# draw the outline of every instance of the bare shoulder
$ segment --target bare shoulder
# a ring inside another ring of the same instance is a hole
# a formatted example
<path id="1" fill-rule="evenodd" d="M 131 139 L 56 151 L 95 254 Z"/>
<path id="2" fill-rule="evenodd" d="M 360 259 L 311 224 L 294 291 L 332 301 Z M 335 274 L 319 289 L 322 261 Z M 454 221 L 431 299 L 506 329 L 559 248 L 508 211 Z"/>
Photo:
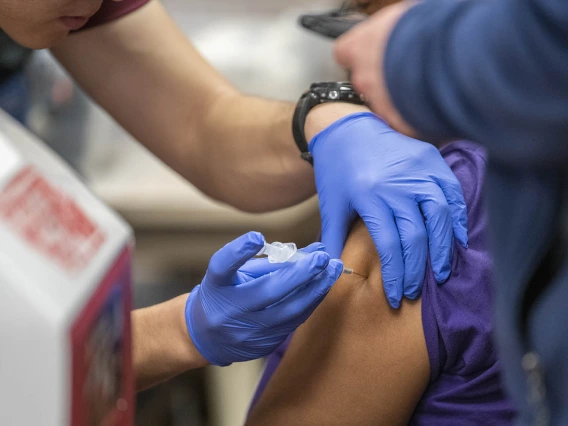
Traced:
<path id="1" fill-rule="evenodd" d="M 362 224 L 357 224 L 351 232 L 342 257 L 345 263 L 361 275 L 342 276 L 314 314 L 297 332 L 284 358 L 246 425 L 358 425 L 391 425 L 406 424 L 429 381 L 429 362 L 422 326 L 420 301 L 405 301 L 400 310 L 392 310 L 388 304 L 382 287 L 379 259 L 367 230 Z"/>

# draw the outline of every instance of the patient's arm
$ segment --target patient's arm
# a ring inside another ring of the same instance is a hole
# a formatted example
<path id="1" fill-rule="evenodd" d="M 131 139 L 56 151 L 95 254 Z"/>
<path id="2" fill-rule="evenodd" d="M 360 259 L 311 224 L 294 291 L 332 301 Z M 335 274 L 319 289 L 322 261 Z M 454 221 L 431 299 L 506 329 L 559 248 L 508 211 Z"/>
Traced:
<path id="1" fill-rule="evenodd" d="M 345 265 L 369 278 L 352 275 L 343 275 L 320 306 L 305 324 L 298 329 L 284 358 L 246 424 L 250 426 L 308 425 L 357 425 L 406 425 L 429 380 L 429 363 L 421 317 L 421 302 L 405 300 L 399 310 L 391 309 L 386 300 L 381 282 L 380 263 L 372 241 L 364 225 L 358 223 L 351 232 L 342 255 Z"/>

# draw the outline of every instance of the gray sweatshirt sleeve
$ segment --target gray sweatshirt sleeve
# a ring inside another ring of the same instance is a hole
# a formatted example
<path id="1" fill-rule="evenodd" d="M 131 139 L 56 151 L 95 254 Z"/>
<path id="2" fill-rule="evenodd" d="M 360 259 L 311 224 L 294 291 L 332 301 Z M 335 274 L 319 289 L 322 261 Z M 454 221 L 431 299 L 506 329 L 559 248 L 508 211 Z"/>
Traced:
<path id="1" fill-rule="evenodd" d="M 397 24 L 389 40 L 384 65 L 387 85 L 394 103 L 405 119 L 428 140 L 435 142 L 448 139 L 463 138 L 473 140 L 486 146 L 494 159 L 516 165 L 544 165 L 565 166 L 568 159 L 568 0 L 428 0 L 410 9 Z"/>

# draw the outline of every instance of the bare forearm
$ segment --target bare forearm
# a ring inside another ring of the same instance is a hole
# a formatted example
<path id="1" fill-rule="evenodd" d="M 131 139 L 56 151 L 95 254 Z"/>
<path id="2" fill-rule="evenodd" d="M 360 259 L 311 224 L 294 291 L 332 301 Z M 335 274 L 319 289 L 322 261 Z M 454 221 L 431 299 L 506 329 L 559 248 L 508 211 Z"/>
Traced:
<path id="1" fill-rule="evenodd" d="M 148 308 L 132 311 L 133 357 L 133 365 L 137 390 L 142 390 L 169 379 L 188 370 L 204 366 L 208 363 L 195 348 L 186 329 L 184 312 L 187 294 L 168 301 Z"/>
<path id="2" fill-rule="evenodd" d="M 290 206 L 304 200 L 315 193 L 315 185 L 312 166 L 300 158 L 299 151 L 293 139 L 291 124 L 294 108 L 293 104 L 228 93 L 216 104 L 208 118 L 209 122 L 201 128 L 206 132 L 202 138 L 212 142 L 206 149 L 212 151 L 208 154 L 218 161 L 204 162 L 210 171 L 216 171 L 209 176 L 204 171 L 198 174 L 208 181 L 203 184 L 212 188 L 212 196 L 246 210 L 263 211 Z M 343 103 L 330 103 L 320 105 L 311 110 L 305 122 L 305 135 L 308 142 L 319 132 L 346 115 L 370 110 L 365 106 Z M 244 193 L 238 189 L 250 188 Z"/>
<path id="3" fill-rule="evenodd" d="M 209 160 L 203 163 L 208 166 L 209 173 L 200 173 L 204 181 L 201 189 L 212 196 L 242 209 L 250 211 L 265 211 L 290 206 L 302 201 L 315 194 L 315 186 L 312 167 L 300 158 L 300 153 L 293 140 L 291 125 L 294 108 L 293 104 L 239 95 L 228 95 L 218 102 L 212 110 L 207 123 L 201 127 L 204 132 L 203 139 L 209 141 L 203 147 Z"/>
<path id="4" fill-rule="evenodd" d="M 196 175 L 194 179 L 204 178 L 202 190 L 212 196 L 242 209 L 252 211 L 265 211 L 297 204 L 315 193 L 315 185 L 312 167 L 300 158 L 299 151 L 293 139 L 291 125 L 294 108 L 293 104 L 231 94 L 226 94 L 217 104 L 208 118 L 209 122 L 201 128 L 205 133 L 203 139 L 212 142 L 204 147 L 208 152 L 202 154 L 213 160 L 200 163 L 210 171 L 210 176 L 204 170 Z M 305 133 L 308 140 L 338 119 L 350 114 L 363 111 L 369 111 L 367 107 L 343 103 L 316 106 L 308 115 L 305 125 Z M 245 187 L 248 191 L 240 191 Z"/>
<path id="5" fill-rule="evenodd" d="M 154 0 L 136 12 L 109 24 L 71 36 L 53 51 L 60 61 L 92 97 L 138 140 L 163 161 L 211 197 L 248 211 L 266 211 L 293 205 L 315 194 L 312 169 L 300 157 L 292 137 L 291 126 L 294 105 L 244 96 L 232 87 L 211 65 L 207 63 L 176 26 L 159 2 Z"/>

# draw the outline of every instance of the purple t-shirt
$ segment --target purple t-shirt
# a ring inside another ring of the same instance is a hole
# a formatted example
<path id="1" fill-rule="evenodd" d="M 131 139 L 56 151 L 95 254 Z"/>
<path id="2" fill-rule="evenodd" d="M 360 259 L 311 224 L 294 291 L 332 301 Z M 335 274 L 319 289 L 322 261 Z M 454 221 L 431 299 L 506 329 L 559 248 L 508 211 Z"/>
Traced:
<path id="1" fill-rule="evenodd" d="M 136 10 L 146 4 L 150 0 L 124 0 L 117 2 L 110 0 L 104 0 L 100 8 L 96 14 L 90 18 L 86 25 L 81 29 L 87 29 L 107 23 L 126 15 Z"/>
<path id="2" fill-rule="evenodd" d="M 422 293 L 422 318 L 431 372 L 430 383 L 418 404 L 411 420 L 410 425 L 461 426 L 475 425 L 496 426 L 513 424 L 515 410 L 505 395 L 500 380 L 500 366 L 492 337 L 492 296 L 490 283 L 492 266 L 487 245 L 487 220 L 482 191 L 487 156 L 482 148 L 470 142 L 461 141 L 446 145 L 441 150 L 442 155 L 460 182 L 468 209 L 468 224 L 469 248 L 465 249 L 458 244 L 454 245 L 454 252 L 451 278 L 442 286 L 437 285 L 432 270 L 428 267 Z M 275 353 L 270 356 L 253 401 L 254 406 L 281 360 L 289 343 L 290 337 Z"/>

